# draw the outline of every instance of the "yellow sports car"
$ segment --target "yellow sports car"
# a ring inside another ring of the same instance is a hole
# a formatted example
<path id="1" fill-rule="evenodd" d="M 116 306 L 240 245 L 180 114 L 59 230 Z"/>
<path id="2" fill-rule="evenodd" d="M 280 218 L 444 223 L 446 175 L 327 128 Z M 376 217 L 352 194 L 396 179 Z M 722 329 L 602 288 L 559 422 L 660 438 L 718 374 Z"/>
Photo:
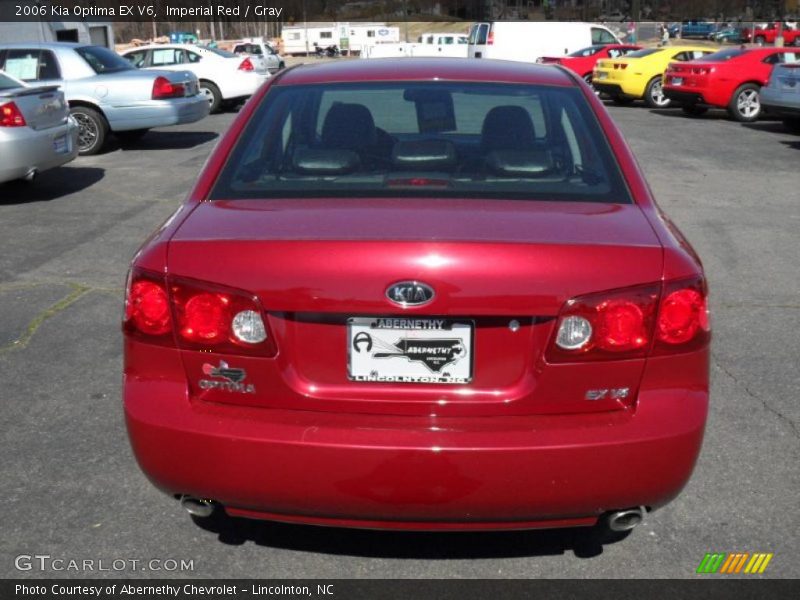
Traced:
<path id="1" fill-rule="evenodd" d="M 662 90 L 662 82 L 663 74 L 670 62 L 698 59 L 715 52 L 717 48 L 697 46 L 667 46 L 655 48 L 647 48 L 632 52 L 619 59 L 598 60 L 593 73 L 593 85 L 595 89 L 610 96 L 616 104 L 629 104 L 638 99 L 643 99 L 650 108 L 667 108 L 670 104 L 670 99 L 665 97 Z"/>

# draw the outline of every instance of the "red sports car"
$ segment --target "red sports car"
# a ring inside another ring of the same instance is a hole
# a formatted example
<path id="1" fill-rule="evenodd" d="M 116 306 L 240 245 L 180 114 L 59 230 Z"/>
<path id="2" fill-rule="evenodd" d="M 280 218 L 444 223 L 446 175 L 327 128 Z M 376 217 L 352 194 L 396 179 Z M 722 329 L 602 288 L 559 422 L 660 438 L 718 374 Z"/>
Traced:
<path id="1" fill-rule="evenodd" d="M 155 485 L 173 495 L 194 515 L 207 516 L 216 508 L 233 515 L 303 523 L 401 529 L 501 529 L 591 525 L 600 521 L 612 531 L 631 529 L 649 511 L 671 501 L 688 481 L 702 442 L 708 402 L 709 327 L 703 269 L 693 249 L 657 206 L 628 146 L 601 103 L 575 74 L 565 69 L 502 61 L 433 58 L 353 61 L 288 69 L 273 77 L 244 107 L 213 153 L 184 205 L 136 253 L 128 279 L 125 317 L 124 406 L 130 439 L 140 466 Z"/>
<path id="2" fill-rule="evenodd" d="M 744 122 L 756 121 L 761 112 L 759 92 L 762 86 L 766 85 L 774 64 L 800 62 L 800 51 L 783 48 L 728 48 L 691 62 L 674 62 L 669 65 L 665 73 L 664 95 L 690 115 L 696 116 L 705 113 L 709 107 L 726 108 L 732 119 Z"/>
<path id="3" fill-rule="evenodd" d="M 607 45 L 595 45 L 587 47 L 562 57 L 542 57 L 537 60 L 538 63 L 553 64 L 560 64 L 576 73 L 584 79 L 587 83 L 591 84 L 593 71 L 596 63 L 599 59 L 610 58 L 618 58 L 641 48 L 641 46 L 620 44 L 609 44 Z"/>

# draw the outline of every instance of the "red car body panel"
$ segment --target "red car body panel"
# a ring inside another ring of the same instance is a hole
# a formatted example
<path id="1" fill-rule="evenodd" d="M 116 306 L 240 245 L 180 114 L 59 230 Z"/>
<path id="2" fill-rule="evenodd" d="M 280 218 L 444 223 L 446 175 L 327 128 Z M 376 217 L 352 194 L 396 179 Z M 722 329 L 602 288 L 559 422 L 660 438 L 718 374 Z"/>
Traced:
<path id="1" fill-rule="evenodd" d="M 667 96 L 679 101 L 688 95 L 697 103 L 723 108 L 728 106 L 736 89 L 744 83 L 753 83 L 763 87 L 768 81 L 773 65 L 763 62 L 767 57 L 787 50 L 780 48 L 759 48 L 748 50 L 739 56 L 723 61 L 710 61 L 706 59 L 684 62 L 674 62 L 669 65 L 665 73 L 664 91 Z M 676 86 L 675 78 L 679 78 L 682 82 Z"/>
<path id="2" fill-rule="evenodd" d="M 596 96 L 565 70 L 486 61 L 356 61 L 282 72 L 249 101 L 215 149 L 183 207 L 146 242 L 133 261 L 134 267 L 161 276 L 205 281 L 247 292 L 258 299 L 278 352 L 265 356 L 199 352 L 125 335 L 124 411 L 134 453 L 145 474 L 166 493 L 214 499 L 233 515 L 315 524 L 407 529 L 498 529 L 591 525 L 607 510 L 641 505 L 656 509 L 676 496 L 688 480 L 702 442 L 708 402 L 708 345 L 673 354 L 618 360 L 554 363 L 544 357 L 564 303 L 575 296 L 636 285 L 702 276 L 702 264 L 684 238 L 658 208 L 628 146 Z M 578 86 L 594 111 L 636 204 L 406 198 L 205 201 L 236 141 L 271 86 L 340 81 L 426 81 L 440 79 Z M 350 315 L 413 316 L 468 316 L 475 324 L 475 376 L 470 386 L 361 384 L 347 380 L 342 368 L 346 360 L 345 319 Z M 254 394 L 233 394 L 197 384 L 206 367 L 224 360 L 247 371 Z M 419 279 L 437 288 L 437 298 L 421 308 L 391 306 L 383 296 L 388 282 Z M 626 398 L 586 400 L 586 389 L 629 387 Z M 520 322 L 517 332 L 510 331 L 509 319 Z M 413 214 L 416 227 L 404 225 Z"/>
<path id="3" fill-rule="evenodd" d="M 581 77 L 591 75 L 598 60 L 602 59 L 613 58 L 609 53 L 614 50 L 631 51 L 641 49 L 640 46 L 625 44 L 609 44 L 591 56 L 579 57 L 566 56 L 556 57 L 542 57 L 541 62 L 545 64 L 559 64 L 572 71 Z"/>

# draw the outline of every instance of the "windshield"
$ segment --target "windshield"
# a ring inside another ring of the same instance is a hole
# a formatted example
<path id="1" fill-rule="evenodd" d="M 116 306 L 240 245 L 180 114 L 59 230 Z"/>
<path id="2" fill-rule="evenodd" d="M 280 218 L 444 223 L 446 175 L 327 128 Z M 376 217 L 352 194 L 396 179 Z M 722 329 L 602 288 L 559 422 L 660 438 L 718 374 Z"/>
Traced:
<path id="1" fill-rule="evenodd" d="M 0 73 L 0 90 L 4 90 L 18 88 L 23 87 L 24 85 L 1 72 Z"/>
<path id="2" fill-rule="evenodd" d="M 105 47 L 97 46 L 87 46 L 74 49 L 97 74 L 102 74 L 130 70 L 135 69 L 129 62 L 114 52 Z"/>
<path id="3" fill-rule="evenodd" d="M 746 51 L 738 48 L 729 48 L 707 55 L 702 58 L 703 61 L 724 61 L 732 59 L 742 55 L 746 53 Z"/>
<path id="4" fill-rule="evenodd" d="M 592 46 L 573 52 L 567 56 L 574 57 L 586 57 L 591 56 L 595 54 L 605 46 L 599 45 Z"/>
<path id="5" fill-rule="evenodd" d="M 643 49 L 628 53 L 624 58 L 640 58 L 644 57 L 663 51 L 663 49 L 659 48 L 651 48 L 649 49 Z"/>
<path id="6" fill-rule="evenodd" d="M 591 108 L 579 89 L 550 86 L 447 82 L 405 82 L 277 86 L 270 91 L 247 124 L 212 193 L 212 199 L 312 197 L 381 197 L 418 196 L 566 200 L 631 203 L 616 163 Z"/>

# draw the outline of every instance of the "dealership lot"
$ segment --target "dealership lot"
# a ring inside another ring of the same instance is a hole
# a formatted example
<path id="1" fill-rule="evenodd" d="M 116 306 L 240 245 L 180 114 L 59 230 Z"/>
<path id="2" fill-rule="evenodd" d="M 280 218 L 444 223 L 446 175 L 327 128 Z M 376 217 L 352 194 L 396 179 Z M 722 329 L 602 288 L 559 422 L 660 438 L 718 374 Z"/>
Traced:
<path id="1" fill-rule="evenodd" d="M 773 552 L 767 576 L 798 577 L 797 511 L 800 407 L 797 403 L 799 343 L 797 333 L 800 286 L 795 258 L 800 220 L 800 137 L 785 133 L 779 122 L 765 121 L 743 127 L 714 112 L 704 119 L 687 119 L 678 111 L 609 107 L 637 155 L 662 206 L 686 234 L 704 260 L 711 288 L 714 331 L 711 416 L 701 460 L 685 492 L 621 542 L 598 548 L 576 530 L 490 534 L 408 534 L 327 529 L 241 521 L 196 526 L 174 501 L 156 491 L 138 470 L 127 443 L 120 404 L 122 287 L 128 260 L 146 235 L 175 210 L 216 140 L 235 115 L 226 112 L 190 125 L 152 132 L 141 141 L 46 173 L 34 185 L 0 185 L 0 376 L 3 404 L 2 480 L 6 491 L 4 536 L 0 540 L 0 577 L 108 575 L 114 560 L 123 560 L 125 576 L 261 577 L 691 577 L 706 552 Z M 17 571 L 14 557 L 35 553 L 66 560 L 94 560 L 94 571 Z M 192 571 L 154 571 L 169 560 L 194 560 Z"/>

